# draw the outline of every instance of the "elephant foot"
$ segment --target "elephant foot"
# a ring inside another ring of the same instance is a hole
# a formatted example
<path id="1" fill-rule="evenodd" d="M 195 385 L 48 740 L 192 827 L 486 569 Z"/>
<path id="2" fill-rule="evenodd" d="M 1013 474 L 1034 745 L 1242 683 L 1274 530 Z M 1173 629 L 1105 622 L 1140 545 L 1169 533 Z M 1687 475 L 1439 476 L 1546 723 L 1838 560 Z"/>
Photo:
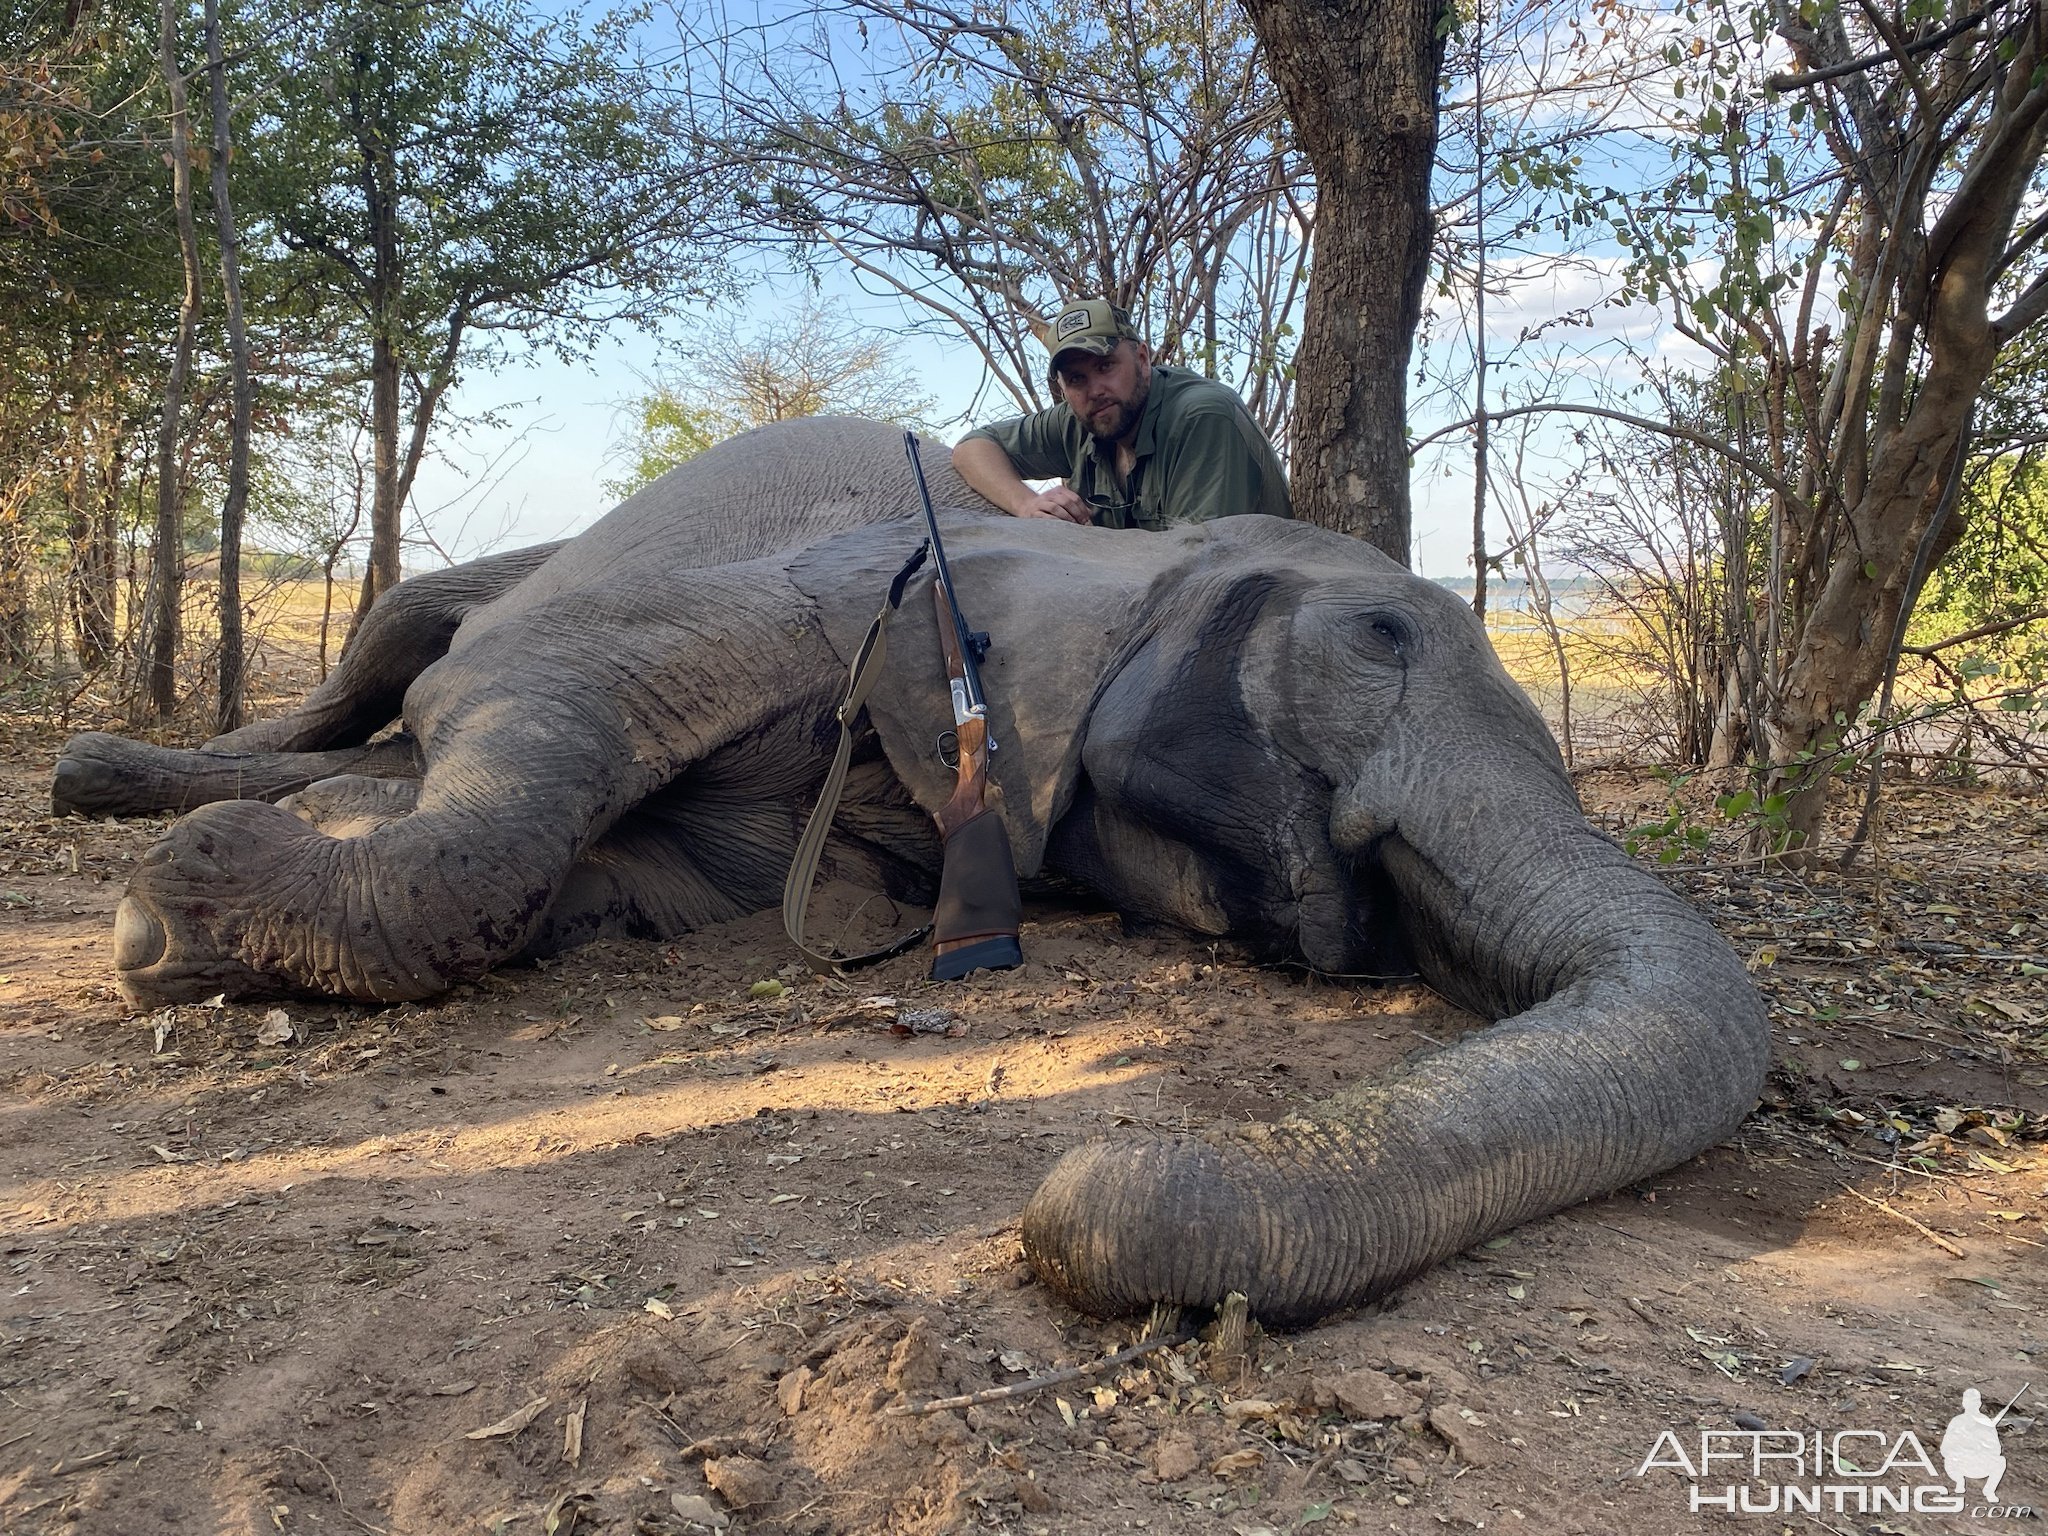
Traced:
<path id="1" fill-rule="evenodd" d="M 465 811 L 412 814 L 345 838 L 331 836 L 278 804 L 244 801 L 203 806 L 177 822 L 137 865 L 117 914 L 115 957 L 121 991 L 139 1009 L 224 995 L 234 1000 L 309 994 L 384 1004 L 432 997 L 518 952 L 553 898 L 559 877 L 519 864 L 519 854 L 545 834 L 531 833 L 519 848 L 491 845 L 499 830 L 488 817 Z"/>
<path id="2" fill-rule="evenodd" d="M 51 800 L 53 814 L 91 817 L 146 814 L 162 809 L 169 780 L 163 762 L 165 750 L 101 732 L 77 734 L 67 741 L 53 770 Z"/>
<path id="3" fill-rule="evenodd" d="M 234 999 L 258 999 L 326 989 L 344 937 L 336 918 L 346 922 L 347 904 L 333 899 L 349 880 L 343 855 L 358 844 L 333 841 L 280 807 L 262 802 L 233 802 L 205 806 L 182 819 L 139 862 L 116 913 L 114 954 L 118 983 L 129 1002 L 140 1009 L 200 1001 L 222 994 Z"/>
<path id="4" fill-rule="evenodd" d="M 171 1004 L 200 1002 L 222 994 L 242 1001 L 288 995 L 293 989 L 232 957 L 213 953 L 173 916 L 170 921 L 152 901 L 129 894 L 117 906 L 114 924 L 114 958 L 120 988 L 126 1001 L 137 1010 L 150 1010 Z"/>

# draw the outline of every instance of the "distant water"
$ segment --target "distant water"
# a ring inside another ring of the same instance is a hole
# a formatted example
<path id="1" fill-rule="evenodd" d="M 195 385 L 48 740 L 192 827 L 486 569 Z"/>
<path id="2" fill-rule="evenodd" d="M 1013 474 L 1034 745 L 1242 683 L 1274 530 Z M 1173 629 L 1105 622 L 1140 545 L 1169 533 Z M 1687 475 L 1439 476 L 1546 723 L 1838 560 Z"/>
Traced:
<path id="1" fill-rule="evenodd" d="M 1488 578 L 1485 606 L 1489 614 L 1517 613 L 1534 615 L 1535 607 L 1533 591 L 1528 582 L 1519 578 Z M 1599 593 L 1598 583 L 1580 577 L 1553 580 L 1550 585 L 1553 610 L 1560 619 L 1579 617 L 1587 613 Z M 1470 576 L 1430 578 L 1469 605 L 1473 596 L 1474 584 Z"/>

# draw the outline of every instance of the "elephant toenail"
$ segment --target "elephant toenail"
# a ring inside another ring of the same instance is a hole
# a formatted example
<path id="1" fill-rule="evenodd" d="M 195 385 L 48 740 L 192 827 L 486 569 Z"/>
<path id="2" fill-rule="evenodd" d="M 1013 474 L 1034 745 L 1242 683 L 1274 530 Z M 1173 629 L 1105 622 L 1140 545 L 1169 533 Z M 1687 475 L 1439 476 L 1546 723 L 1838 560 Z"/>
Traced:
<path id="1" fill-rule="evenodd" d="M 142 969 L 153 965 L 162 959 L 167 949 L 167 934 L 161 922 L 147 907 L 133 897 L 123 897 L 117 908 L 114 925 L 114 946 L 116 967 L 123 971 Z"/>

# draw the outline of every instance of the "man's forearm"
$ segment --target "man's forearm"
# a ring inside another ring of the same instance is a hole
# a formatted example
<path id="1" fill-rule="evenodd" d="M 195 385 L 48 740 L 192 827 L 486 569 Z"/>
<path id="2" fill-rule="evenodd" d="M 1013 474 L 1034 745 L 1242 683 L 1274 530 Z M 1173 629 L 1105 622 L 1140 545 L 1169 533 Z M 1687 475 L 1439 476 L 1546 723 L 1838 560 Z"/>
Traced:
<path id="1" fill-rule="evenodd" d="M 1017 472 L 1000 444 L 986 437 L 964 439 L 952 449 L 952 465 L 969 486 L 1000 509 L 1013 515 L 1034 493 Z"/>
<path id="2" fill-rule="evenodd" d="M 1036 492 L 1019 476 L 1014 462 L 1001 444 L 988 438 L 965 438 L 953 448 L 952 465 L 968 485 L 1004 512 L 1022 518 L 1048 517 L 1084 525 L 1091 520 L 1091 508 L 1069 487 L 1061 483 Z"/>

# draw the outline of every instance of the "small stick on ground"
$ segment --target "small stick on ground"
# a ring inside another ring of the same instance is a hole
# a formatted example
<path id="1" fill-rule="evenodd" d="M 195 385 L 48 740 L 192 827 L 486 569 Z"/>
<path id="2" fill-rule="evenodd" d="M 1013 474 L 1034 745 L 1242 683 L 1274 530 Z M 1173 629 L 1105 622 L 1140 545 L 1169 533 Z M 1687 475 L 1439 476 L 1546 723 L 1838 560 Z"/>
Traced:
<path id="1" fill-rule="evenodd" d="M 340 1511 L 359 1526 L 377 1536 L 389 1536 L 383 1528 L 373 1525 L 349 1509 L 342 1495 L 337 1481 L 323 1460 L 309 1451 L 295 1445 L 286 1444 L 281 1449 L 311 1461 L 327 1479 L 335 1504 Z"/>
<path id="2" fill-rule="evenodd" d="M 679 1459 L 716 1458 L 734 1455 L 758 1456 L 765 1450 L 767 1437 L 757 1430 L 737 1433 L 722 1433 L 683 1442 L 678 1433 L 679 1449 L 676 1454 Z M 662 1413 L 663 1420 L 674 1428 L 674 1421 Z"/>
<path id="3" fill-rule="evenodd" d="M 1922 1169 L 1894 1161 L 1886 1161 L 1852 1151 L 1816 1136 L 1803 1138 L 1820 1149 L 1832 1159 L 1837 1157 L 1857 1160 L 1895 1174 L 1908 1174 L 1931 1180 L 1958 1180 L 1968 1175 L 1961 1172 Z M 1802 1139 L 1795 1136 L 1793 1140 Z"/>
<path id="4" fill-rule="evenodd" d="M 2048 964 L 2048 955 L 2038 953 L 1995 950 L 1975 950 L 1941 941 L 1920 941 L 1908 939 L 1897 939 L 1892 941 L 1895 947 L 1939 959 L 1972 960 L 2006 963 Z"/>
<path id="5" fill-rule="evenodd" d="M 562 1459 L 573 1467 L 579 1467 L 583 1446 L 583 1435 L 588 1399 L 586 1395 L 577 1399 L 565 1420 L 565 1437 Z"/>
<path id="6" fill-rule="evenodd" d="M 1149 1338 L 1125 1349 L 1082 1365 L 1000 1387 L 944 1398 L 894 1405 L 884 1410 L 888 1416 L 921 1416 L 941 1411 L 1018 1398 L 1052 1387 L 1087 1378 L 1150 1353 L 1187 1342 L 1193 1335 L 1192 1330 L 1176 1329 L 1160 1336 Z"/>
<path id="7" fill-rule="evenodd" d="M 1958 1258 L 1968 1258 L 1965 1250 L 1909 1215 L 1892 1207 L 1888 1204 L 1865 1195 L 1847 1184 L 1837 1181 L 1840 1188 L 1866 1204 L 1904 1223 L 1920 1233 L 1943 1250 Z"/>
<path id="8" fill-rule="evenodd" d="M 69 1475 L 100 1466 L 117 1459 L 123 1453 L 117 1448 L 111 1448 L 73 1459 L 61 1460 L 51 1468 L 51 1476 Z"/>

